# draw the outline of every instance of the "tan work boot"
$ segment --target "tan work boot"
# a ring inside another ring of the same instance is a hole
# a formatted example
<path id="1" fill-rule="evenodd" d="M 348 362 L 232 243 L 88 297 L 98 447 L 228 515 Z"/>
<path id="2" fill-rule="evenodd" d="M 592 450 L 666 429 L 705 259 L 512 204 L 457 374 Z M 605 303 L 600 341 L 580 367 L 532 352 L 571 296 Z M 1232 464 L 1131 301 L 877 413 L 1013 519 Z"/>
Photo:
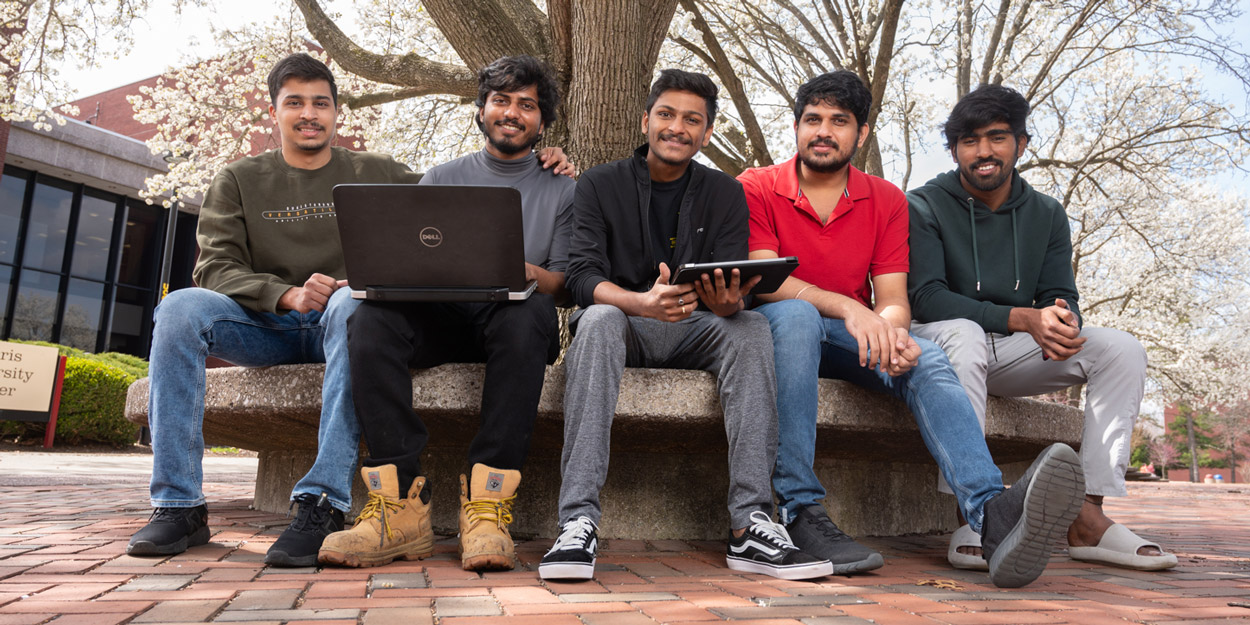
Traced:
<path id="1" fill-rule="evenodd" d="M 415 479 L 406 498 L 399 499 L 397 473 L 394 464 L 375 467 L 361 467 L 361 476 L 368 489 L 368 500 L 351 529 L 333 533 L 326 537 L 318 554 L 319 562 L 351 567 L 367 567 L 384 565 L 396 559 L 418 560 L 432 555 L 434 540 L 431 524 L 430 504 L 422 502 L 419 496 L 426 482 L 424 476 Z"/>
<path id="2" fill-rule="evenodd" d="M 461 493 L 461 506 L 459 514 L 459 547 L 463 568 L 467 570 L 510 569 L 514 567 L 515 549 L 508 527 L 512 520 L 511 508 L 521 477 L 520 471 L 496 469 L 479 463 L 472 467 L 471 489 L 467 487 L 465 475 L 460 475 Z"/>

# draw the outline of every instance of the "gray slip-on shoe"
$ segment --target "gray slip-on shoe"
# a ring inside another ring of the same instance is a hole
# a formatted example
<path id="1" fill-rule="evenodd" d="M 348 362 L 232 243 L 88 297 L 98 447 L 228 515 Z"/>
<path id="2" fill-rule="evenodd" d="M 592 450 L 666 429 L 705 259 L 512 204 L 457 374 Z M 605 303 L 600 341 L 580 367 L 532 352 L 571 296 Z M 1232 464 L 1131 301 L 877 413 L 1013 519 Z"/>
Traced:
<path id="1" fill-rule="evenodd" d="M 1046 448 L 1017 482 L 1010 488 L 991 499 L 985 504 L 982 532 L 983 549 L 989 568 L 991 581 L 998 587 L 1014 588 L 1026 585 L 1040 576 L 1046 566 L 1055 543 L 1067 530 L 1079 512 L 1084 498 L 1085 484 L 1079 456 L 1068 445 L 1057 443 Z"/>

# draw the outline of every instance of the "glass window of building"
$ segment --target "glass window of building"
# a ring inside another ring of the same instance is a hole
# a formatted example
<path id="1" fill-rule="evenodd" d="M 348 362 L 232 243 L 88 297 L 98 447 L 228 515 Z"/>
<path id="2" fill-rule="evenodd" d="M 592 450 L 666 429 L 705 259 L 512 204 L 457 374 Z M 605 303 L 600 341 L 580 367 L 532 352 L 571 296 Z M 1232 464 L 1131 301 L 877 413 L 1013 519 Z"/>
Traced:
<path id="1" fill-rule="evenodd" d="M 29 340 L 51 341 L 55 340 L 53 332 L 60 302 L 60 275 L 27 269 L 21 272 L 16 298 L 14 302 L 10 338 Z"/>
<path id="2" fill-rule="evenodd" d="M 0 178 L 0 338 L 52 341 L 90 351 L 117 351 L 146 357 L 149 348 L 153 311 L 158 299 L 158 283 L 164 250 L 168 209 L 8 165 Z M 175 234 L 171 286 L 190 284 L 190 268 L 196 253 L 194 234 L 196 217 L 180 213 Z"/>
<path id="3" fill-rule="evenodd" d="M 118 211 L 119 202 L 117 196 L 106 198 L 84 192 L 75 229 L 74 246 L 70 275 L 102 281 L 107 280 L 111 269 L 109 262 L 113 236 L 115 215 Z"/>
<path id="4" fill-rule="evenodd" d="M 128 200 L 127 205 L 123 244 L 117 280 L 118 283 L 143 288 L 152 288 L 155 284 L 161 261 L 161 249 L 163 245 L 162 232 L 168 210 L 136 200 Z"/>
<path id="5" fill-rule="evenodd" d="M 15 175 L 7 171 L 0 178 L 0 263 L 9 264 L 14 264 L 16 260 L 18 237 L 21 230 L 21 215 L 27 186 L 28 176 L 19 174 Z"/>
<path id="6" fill-rule="evenodd" d="M 118 286 L 115 291 L 111 324 L 111 330 L 107 350 L 133 354 L 143 354 L 147 353 L 151 330 L 152 304 L 153 299 L 151 290 L 122 286 Z"/>
<path id="7" fill-rule="evenodd" d="M 105 287 L 103 283 L 78 279 L 70 279 L 66 293 L 66 300 L 58 342 L 63 345 L 67 345 L 91 352 L 95 352 L 101 325 L 101 317 L 104 309 L 103 302 Z"/>
<path id="8" fill-rule="evenodd" d="M 0 264 L 0 330 L 7 326 L 7 312 L 9 309 L 9 295 L 11 288 L 11 283 L 13 270 L 9 266 Z"/>
<path id="9" fill-rule="evenodd" d="M 30 215 L 26 226 L 23 265 L 30 268 L 56 272 L 63 271 L 66 240 L 74 196 L 74 192 L 64 183 L 41 176 L 37 179 L 31 205 Z"/>

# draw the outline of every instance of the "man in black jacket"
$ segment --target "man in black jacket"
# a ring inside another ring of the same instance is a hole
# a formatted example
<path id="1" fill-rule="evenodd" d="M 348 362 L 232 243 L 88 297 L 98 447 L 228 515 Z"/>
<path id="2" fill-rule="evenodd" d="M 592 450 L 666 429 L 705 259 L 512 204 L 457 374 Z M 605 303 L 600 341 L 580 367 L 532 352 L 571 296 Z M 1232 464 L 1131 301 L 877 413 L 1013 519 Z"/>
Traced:
<path id="1" fill-rule="evenodd" d="M 685 263 L 738 260 L 747 258 L 748 213 L 741 185 L 730 177 L 691 161 L 711 137 L 718 90 L 706 75 L 665 69 L 652 87 L 641 124 L 648 141 L 629 158 L 595 167 L 582 176 L 574 195 L 574 229 L 566 278 L 573 300 L 584 309 L 571 321 L 576 335 L 566 358 L 565 427 L 559 512 L 562 533 L 539 567 L 543 579 L 593 578 L 597 526 L 601 513 L 598 496 L 607 475 L 611 423 L 625 366 L 700 369 L 717 374 L 729 444 L 730 485 L 729 512 L 733 530 L 726 561 L 731 568 L 799 580 L 831 573 L 831 563 L 805 554 L 793 546 L 783 527 L 772 522 L 771 478 L 777 443 L 773 350 L 767 321 L 757 313 L 746 311 L 743 299 L 755 282 L 740 283 L 740 275 L 723 276 L 720 271 L 692 284 L 669 284 L 672 267 Z"/>

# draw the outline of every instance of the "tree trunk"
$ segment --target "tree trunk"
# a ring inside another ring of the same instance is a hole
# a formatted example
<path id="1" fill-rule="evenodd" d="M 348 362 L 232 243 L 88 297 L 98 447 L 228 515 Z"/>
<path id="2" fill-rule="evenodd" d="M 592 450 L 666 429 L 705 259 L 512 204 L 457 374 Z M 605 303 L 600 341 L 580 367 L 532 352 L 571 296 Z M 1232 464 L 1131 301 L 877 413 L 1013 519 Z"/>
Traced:
<path id="1" fill-rule="evenodd" d="M 1199 482 L 1198 460 L 1194 428 L 1194 421 L 1192 411 L 1185 414 L 1188 444 L 1191 461 L 1190 464 L 1190 474 L 1191 482 L 1195 483 Z"/>
<path id="2" fill-rule="evenodd" d="M 569 152 L 583 169 L 625 157 L 641 142 L 640 122 L 656 56 L 676 7 L 676 0 L 582 0 L 572 3 L 572 21 L 571 79 L 567 100 L 570 133 Z"/>

